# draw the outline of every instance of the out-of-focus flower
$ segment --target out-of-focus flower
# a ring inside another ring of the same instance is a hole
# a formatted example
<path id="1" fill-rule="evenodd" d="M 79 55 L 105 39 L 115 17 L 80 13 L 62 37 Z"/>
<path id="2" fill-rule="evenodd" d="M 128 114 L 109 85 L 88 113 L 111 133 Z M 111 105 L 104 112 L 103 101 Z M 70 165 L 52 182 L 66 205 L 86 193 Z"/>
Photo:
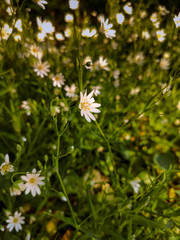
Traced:
<path id="1" fill-rule="evenodd" d="M 48 3 L 47 1 L 43 0 L 35 0 L 35 3 L 40 6 L 43 10 L 45 10 L 45 6 L 44 5 Z"/>
<path id="2" fill-rule="evenodd" d="M 156 35 L 159 42 L 163 42 L 165 39 L 166 34 L 165 33 L 163 29 L 161 30 L 156 31 Z"/>
<path id="3" fill-rule="evenodd" d="M 99 60 L 95 62 L 96 69 L 100 70 L 99 69 L 99 68 L 103 69 L 107 71 L 109 71 L 110 70 L 108 66 L 108 60 L 107 59 L 103 59 L 103 56 L 99 56 Z"/>
<path id="4" fill-rule="evenodd" d="M 160 5 L 159 5 L 159 10 L 160 14 L 164 16 L 170 12 L 165 8 L 167 7 Z"/>
<path id="5" fill-rule="evenodd" d="M 60 41 L 63 41 L 64 39 L 64 37 L 62 33 L 58 32 L 55 34 L 56 39 Z"/>
<path id="6" fill-rule="evenodd" d="M 30 105 L 28 101 L 22 101 L 21 108 L 25 110 L 27 115 L 29 115 L 27 116 L 31 115 L 31 109 Z"/>
<path id="7" fill-rule="evenodd" d="M 64 85 L 65 80 L 63 75 L 64 74 L 60 73 L 56 75 L 52 78 L 53 84 L 53 86 L 56 87 L 57 86 L 59 88 L 63 87 L 61 86 Z"/>
<path id="8" fill-rule="evenodd" d="M 13 196 L 20 195 L 22 191 L 26 190 L 25 189 L 25 186 L 23 182 L 21 182 L 17 184 L 17 185 L 18 186 L 14 185 L 10 188 L 10 195 Z"/>
<path id="9" fill-rule="evenodd" d="M 145 10 L 140 10 L 139 15 L 140 13 L 140 16 L 142 19 L 146 17 L 147 15 L 147 11 Z"/>
<path id="10" fill-rule="evenodd" d="M 67 28 L 64 30 L 64 34 L 68 39 L 71 35 L 71 31 L 72 32 L 70 28 L 69 27 L 65 27 Z"/>
<path id="11" fill-rule="evenodd" d="M 16 35 L 15 34 L 14 39 L 16 42 L 21 41 L 21 36 L 20 35 Z"/>
<path id="12" fill-rule="evenodd" d="M 65 21 L 68 22 L 73 22 L 74 20 L 74 16 L 71 14 L 69 13 L 65 15 Z"/>
<path id="13" fill-rule="evenodd" d="M 98 32 L 94 29 L 91 30 L 91 32 L 89 28 L 86 28 L 86 29 L 82 31 L 82 36 L 85 37 L 92 37 Z"/>
<path id="14" fill-rule="evenodd" d="M 120 85 L 119 80 L 120 79 L 115 79 L 114 83 L 113 83 L 116 88 Z"/>
<path id="15" fill-rule="evenodd" d="M 123 14 L 121 13 L 117 13 L 116 15 L 116 19 L 118 24 L 122 24 L 124 22 L 125 18 Z"/>
<path id="16" fill-rule="evenodd" d="M 123 8 L 126 13 L 130 15 L 132 14 L 132 10 L 133 10 L 130 2 L 128 2 Z"/>
<path id="17" fill-rule="evenodd" d="M 49 71 L 51 70 L 49 70 L 50 66 L 47 61 L 42 63 L 41 60 L 39 60 L 34 67 L 34 71 L 36 72 L 37 76 L 39 76 L 43 78 L 45 77 L 43 76 L 47 76 Z"/>
<path id="18" fill-rule="evenodd" d="M 147 38 L 148 40 L 150 36 L 148 31 L 143 31 L 142 34 L 142 38 L 147 40 Z"/>
<path id="19" fill-rule="evenodd" d="M 144 60 L 144 56 L 142 52 L 138 52 L 135 56 L 134 60 L 136 64 L 141 65 L 143 64 Z"/>
<path id="20" fill-rule="evenodd" d="M 7 153 L 5 156 L 5 162 L 1 164 L 0 168 L 1 172 L 2 175 L 6 174 L 8 172 L 13 172 L 14 170 L 14 166 L 10 164 L 9 157 L 9 156 Z"/>
<path id="21" fill-rule="evenodd" d="M 7 40 L 11 34 L 12 32 L 12 28 L 10 28 L 8 24 L 6 24 L 2 27 L 0 35 L 0 40 L 3 39 L 3 40 Z"/>
<path id="22" fill-rule="evenodd" d="M 108 38 L 113 39 L 111 38 L 116 37 L 116 30 L 111 29 L 113 25 L 114 24 L 108 24 L 109 19 L 107 18 L 105 22 L 105 20 L 102 16 L 100 20 L 101 22 L 101 29 L 102 33 L 104 33 L 107 39 Z"/>
<path id="23" fill-rule="evenodd" d="M 133 89 L 130 91 L 130 95 L 136 95 L 140 92 L 140 88 L 138 86 L 137 88 Z"/>
<path id="24" fill-rule="evenodd" d="M 160 63 L 160 68 L 164 70 L 167 70 L 169 68 L 169 64 L 170 64 L 168 59 L 166 58 L 161 58 Z"/>
<path id="25" fill-rule="evenodd" d="M 39 59 L 39 60 L 42 59 L 43 53 L 42 49 L 36 45 L 34 44 L 30 46 L 30 53 L 35 57 Z"/>
<path id="26" fill-rule="evenodd" d="M 94 95 L 97 96 L 102 92 L 100 92 L 101 86 L 94 86 L 92 87 L 91 87 L 94 92 Z"/>
<path id="27" fill-rule="evenodd" d="M 79 1 L 77 0 L 69 0 L 69 5 L 70 9 L 74 10 L 78 8 L 79 6 Z"/>
<path id="28" fill-rule="evenodd" d="M 46 37 L 47 34 L 52 34 L 54 31 L 55 30 L 51 22 L 49 21 L 45 21 L 47 20 L 42 21 L 38 16 L 37 18 L 37 22 L 38 28 L 41 34 Z"/>
<path id="29" fill-rule="evenodd" d="M 18 19 L 15 24 L 15 28 L 19 31 L 22 32 L 22 24 L 21 19 Z"/>
<path id="30" fill-rule="evenodd" d="M 176 28 L 180 27 L 180 11 L 177 17 L 175 14 L 175 17 L 173 19 L 176 26 Z"/>
<path id="31" fill-rule="evenodd" d="M 89 122 L 91 122 L 91 118 L 94 122 L 96 120 L 92 113 L 91 112 L 95 113 L 99 113 L 101 111 L 98 109 L 96 109 L 102 105 L 98 103 L 95 103 L 95 101 L 93 97 L 92 97 L 94 93 L 94 91 L 93 91 L 87 95 L 87 89 L 84 94 L 84 96 L 82 92 L 80 92 L 80 100 L 79 107 L 81 111 L 81 115 L 82 117 L 85 116 L 85 119 Z"/>
<path id="32" fill-rule="evenodd" d="M 24 224 L 24 218 L 26 217 L 21 217 L 21 213 L 19 213 L 16 211 L 14 215 L 15 216 L 9 216 L 9 218 L 5 221 L 8 223 L 7 227 L 9 230 L 10 231 L 14 230 L 13 229 L 14 227 L 17 232 L 20 230 L 22 230 L 22 228 L 21 224 Z"/>
<path id="33" fill-rule="evenodd" d="M 33 197 L 37 194 L 39 194 L 40 196 L 41 192 L 39 186 L 40 184 L 40 186 L 44 185 L 44 182 L 43 181 L 45 177 L 40 176 L 41 171 L 40 171 L 36 173 L 36 169 L 34 169 L 33 168 L 32 173 L 28 173 L 25 175 L 21 176 L 21 179 L 25 181 L 26 182 L 25 185 L 25 194 L 28 194 L 30 191 Z"/>
<path id="34" fill-rule="evenodd" d="M 76 85 L 74 84 L 72 84 L 71 87 L 70 87 L 66 85 L 64 88 L 66 92 L 66 94 L 65 95 L 71 98 L 76 96 L 75 92 L 76 90 Z"/>
<path id="35" fill-rule="evenodd" d="M 113 76 L 114 79 L 118 79 L 120 75 L 120 71 L 121 70 L 117 69 L 112 72 Z"/>
<path id="36" fill-rule="evenodd" d="M 60 114 L 60 108 L 57 106 L 51 106 L 50 111 L 52 116 L 56 116 L 59 112 Z"/>
<path id="37" fill-rule="evenodd" d="M 158 18 L 157 17 L 157 13 L 153 13 L 150 18 L 150 19 L 153 23 L 157 22 Z"/>
<path id="38" fill-rule="evenodd" d="M 138 193 L 140 187 L 142 186 L 139 184 L 140 180 L 134 180 L 130 182 L 131 185 L 135 193 Z"/>

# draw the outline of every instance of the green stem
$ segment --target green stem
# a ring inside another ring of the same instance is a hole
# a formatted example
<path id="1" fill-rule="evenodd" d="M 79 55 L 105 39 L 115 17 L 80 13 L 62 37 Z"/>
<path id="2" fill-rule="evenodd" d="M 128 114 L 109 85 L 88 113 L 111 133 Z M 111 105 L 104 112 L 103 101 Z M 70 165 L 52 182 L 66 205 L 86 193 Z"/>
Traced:
<path id="1" fill-rule="evenodd" d="M 66 190 L 60 174 L 59 171 L 59 162 L 60 146 L 60 138 L 62 134 L 61 134 L 58 132 L 57 121 L 54 121 L 55 123 L 57 135 L 58 136 L 57 143 L 57 154 L 55 162 L 56 172 L 57 175 L 61 186 L 63 190 L 65 196 L 67 200 L 68 205 L 71 212 L 74 223 L 76 227 L 76 229 L 78 229 L 78 225 L 75 217 L 73 209 L 71 204 Z"/>
<path id="2" fill-rule="evenodd" d="M 123 196 L 123 192 L 122 190 L 119 182 L 118 175 L 114 166 L 113 160 L 113 156 L 111 148 L 109 141 L 104 134 L 100 126 L 96 120 L 95 122 L 97 127 L 102 136 L 107 144 L 109 153 L 110 154 L 111 164 L 113 166 L 114 172 L 114 177 L 113 175 L 110 169 L 109 170 L 109 165 L 107 164 L 110 175 L 112 179 L 112 182 L 115 176 L 116 182 L 114 185 L 117 186 L 120 191 L 120 192 Z"/>

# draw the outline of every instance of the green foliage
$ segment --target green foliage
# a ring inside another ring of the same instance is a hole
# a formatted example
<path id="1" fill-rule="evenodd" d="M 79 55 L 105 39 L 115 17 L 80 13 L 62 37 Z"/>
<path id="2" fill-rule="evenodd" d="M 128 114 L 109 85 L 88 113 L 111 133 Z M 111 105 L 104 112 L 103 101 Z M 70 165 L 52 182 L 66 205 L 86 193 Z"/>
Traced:
<path id="1" fill-rule="evenodd" d="M 1 207 L 0 230 L 0 240 L 32 239 L 36 240 L 59 239 L 66 240 L 103 239 L 108 240 L 163 239 L 178 240 L 180 231 L 180 208 L 179 204 L 180 190 L 179 178 L 180 140 L 180 100 L 179 51 L 180 47 L 179 28 L 175 26 L 173 19 L 177 13 L 178 2 L 167 2 L 163 8 L 158 1 L 130 1 L 133 10 L 129 15 L 125 9 L 126 1 L 111 0 L 107 1 L 80 1 L 78 10 L 69 9 L 68 2 L 54 0 L 47 3 L 44 10 L 38 6 L 36 1 L 17 0 L 8 2 L 3 0 L 1 4 L 0 21 L 0 172 L 0 203 Z M 87 122 L 79 108 L 80 92 L 89 94 L 96 86 L 94 97 L 96 103 L 101 103 L 100 113 L 93 113 L 97 121 Z M 39 195 L 26 194 L 26 190 L 21 189 L 20 184 L 25 181 L 21 177 L 32 172 L 34 168 L 42 172 L 36 173 L 44 177 Z M 25 220 L 21 231 L 8 231 L 7 222 L 8 216 L 13 216 L 16 211 L 21 212 Z M 112 29 L 116 30 L 116 36 L 108 39 L 101 23 L 99 14 L 103 14 L 113 24 Z M 85 37 L 82 33 L 88 27 L 90 31 L 96 28 L 96 34 L 92 37 Z M 165 39 L 159 42 L 157 31 L 164 29 Z M 10 171 L 6 170 L 7 154 L 14 169 Z M 125 18 L 121 24 L 117 22 L 116 13 L 122 13 Z M 42 73 L 38 62 L 46 63 L 47 74 Z M 68 12 L 74 17 L 74 22 L 66 22 L 65 17 Z M 50 21 L 44 29 L 37 22 Z M 22 31 L 17 28 L 16 23 L 20 18 Z M 21 195 L 11 196 L 14 188 Z M 47 31 L 43 39 L 37 34 Z M 59 40 L 56 33 L 61 33 L 64 39 Z M 70 36 L 64 33 L 68 26 Z M 72 84 L 77 88 L 68 91 Z M 106 61 L 100 63 L 100 55 Z M 154 13 L 157 19 L 153 22 L 152 17 Z M 61 86 L 56 85 L 60 77 Z M 10 31 L 4 25 L 9 24 Z"/>

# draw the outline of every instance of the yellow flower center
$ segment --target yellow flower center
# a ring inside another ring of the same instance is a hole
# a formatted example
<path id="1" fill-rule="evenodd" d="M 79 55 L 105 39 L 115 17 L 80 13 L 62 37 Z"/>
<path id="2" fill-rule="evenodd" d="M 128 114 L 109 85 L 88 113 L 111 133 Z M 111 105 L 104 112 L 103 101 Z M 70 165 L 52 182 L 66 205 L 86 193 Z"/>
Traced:
<path id="1" fill-rule="evenodd" d="M 6 165 L 2 166 L 2 170 L 5 172 L 9 170 L 9 164 L 4 164 Z"/>
<path id="2" fill-rule="evenodd" d="M 38 68 L 39 71 L 42 71 L 43 69 L 43 65 L 39 65 Z"/>
<path id="3" fill-rule="evenodd" d="M 56 82 L 60 81 L 60 77 L 58 76 L 56 76 L 55 79 L 55 81 L 58 81 Z"/>
<path id="4" fill-rule="evenodd" d="M 18 221 L 18 218 L 14 218 L 13 221 L 15 223 L 19 222 Z"/>
<path id="5" fill-rule="evenodd" d="M 90 110 L 90 106 L 91 104 L 87 102 L 82 102 L 81 105 L 81 109 L 85 111 L 88 110 Z"/>
<path id="6" fill-rule="evenodd" d="M 35 178 L 32 178 L 28 181 L 33 184 L 35 182 Z"/>

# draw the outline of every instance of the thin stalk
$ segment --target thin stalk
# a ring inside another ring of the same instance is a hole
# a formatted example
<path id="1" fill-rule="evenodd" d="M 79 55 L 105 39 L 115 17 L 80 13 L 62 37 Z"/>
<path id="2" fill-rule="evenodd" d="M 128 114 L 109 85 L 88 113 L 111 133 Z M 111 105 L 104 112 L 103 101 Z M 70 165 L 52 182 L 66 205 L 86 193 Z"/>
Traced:
<path id="1" fill-rule="evenodd" d="M 63 190 L 65 196 L 67 200 L 68 205 L 71 212 L 72 217 L 75 225 L 76 229 L 78 229 L 78 225 L 75 217 L 73 209 L 71 204 L 66 190 L 60 174 L 59 171 L 59 162 L 60 146 L 60 142 L 61 134 L 58 132 L 57 121 L 54 121 L 55 123 L 57 135 L 58 136 L 57 141 L 57 154 L 55 162 L 56 172 L 58 178 L 61 186 Z"/>
<path id="2" fill-rule="evenodd" d="M 108 163 L 107 165 L 113 182 L 113 180 L 115 176 L 116 181 L 115 185 L 117 186 L 120 191 L 120 192 L 123 196 L 123 192 L 120 185 L 118 177 L 116 170 L 114 166 L 113 160 L 113 156 L 111 148 L 109 141 L 104 134 L 100 126 L 96 120 L 95 122 L 97 127 L 102 136 L 107 144 L 109 153 L 110 155 L 111 163 L 113 167 L 114 171 L 114 176 L 112 174 L 111 170 L 109 168 Z"/>

